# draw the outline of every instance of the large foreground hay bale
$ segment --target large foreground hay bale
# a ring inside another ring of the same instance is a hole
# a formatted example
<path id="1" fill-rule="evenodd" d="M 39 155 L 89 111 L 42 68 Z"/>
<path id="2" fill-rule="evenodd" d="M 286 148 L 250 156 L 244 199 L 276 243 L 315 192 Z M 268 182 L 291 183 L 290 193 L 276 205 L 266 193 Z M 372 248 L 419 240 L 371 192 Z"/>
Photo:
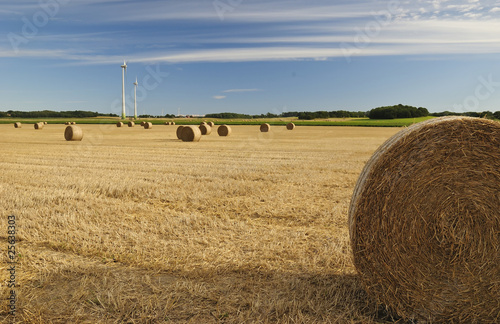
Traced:
<path id="1" fill-rule="evenodd" d="M 135 122 L 131 121 L 128 122 L 128 127 L 134 127 L 135 126 Z"/>
<path id="2" fill-rule="evenodd" d="M 34 128 L 35 130 L 39 130 L 43 129 L 44 125 L 43 122 L 39 122 L 34 124 Z"/>
<path id="3" fill-rule="evenodd" d="M 69 125 L 71 126 L 67 126 L 64 133 L 64 136 L 67 141 L 81 141 L 83 138 L 83 131 L 80 127 L 73 125 Z"/>
<path id="4" fill-rule="evenodd" d="M 403 130 L 391 138 L 376 151 L 363 170 L 354 190 L 349 213 L 349 227 L 355 266 L 367 291 L 379 302 L 406 319 L 415 319 L 424 321 L 465 323 L 474 322 L 499 323 L 500 312 L 500 123 L 476 118 L 454 117 L 443 117 L 420 123 Z"/>
<path id="5" fill-rule="evenodd" d="M 22 124 L 19 122 L 15 122 L 14 125 L 15 128 L 21 128 Z"/>
<path id="6" fill-rule="evenodd" d="M 187 142 L 196 142 L 200 141 L 202 135 L 201 131 L 199 127 L 193 126 L 184 126 L 182 129 L 181 137 L 182 141 Z"/>
<path id="7" fill-rule="evenodd" d="M 150 122 L 145 122 L 144 125 L 144 129 L 151 129 L 153 126 L 154 125 Z"/>
<path id="8" fill-rule="evenodd" d="M 228 136 L 230 135 L 232 131 L 230 127 L 226 125 L 222 125 L 218 127 L 217 132 L 219 136 Z"/>
<path id="9" fill-rule="evenodd" d="M 262 124 L 260 127 L 260 131 L 263 132 L 269 132 L 271 127 L 270 124 L 266 123 Z"/>
<path id="10" fill-rule="evenodd" d="M 118 127 L 123 127 L 124 123 L 123 125 L 123 122 L 117 122 L 116 125 Z"/>
<path id="11" fill-rule="evenodd" d="M 294 130 L 295 128 L 295 124 L 290 122 L 290 124 L 289 122 L 286 126 L 287 130 Z"/>
<path id="12" fill-rule="evenodd" d="M 199 128 L 201 132 L 202 135 L 210 135 L 212 131 L 212 128 L 207 124 L 203 124 L 199 126 Z"/>
<path id="13" fill-rule="evenodd" d="M 181 125 L 180 127 L 179 125 L 176 131 L 176 135 L 178 139 L 182 139 L 182 129 L 185 127 Z"/>

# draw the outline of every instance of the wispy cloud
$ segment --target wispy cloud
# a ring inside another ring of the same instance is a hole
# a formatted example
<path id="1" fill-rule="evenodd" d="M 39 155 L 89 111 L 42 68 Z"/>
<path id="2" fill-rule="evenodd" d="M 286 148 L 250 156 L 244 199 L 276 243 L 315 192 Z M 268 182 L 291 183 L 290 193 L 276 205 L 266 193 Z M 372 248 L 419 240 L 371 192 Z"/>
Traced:
<path id="1" fill-rule="evenodd" d="M 262 91 L 259 89 L 230 89 L 222 91 L 224 93 L 232 93 L 247 92 L 251 92 Z"/>
<path id="2" fill-rule="evenodd" d="M 226 96 L 221 95 L 217 95 L 212 97 L 217 100 L 221 100 L 226 98 Z"/>

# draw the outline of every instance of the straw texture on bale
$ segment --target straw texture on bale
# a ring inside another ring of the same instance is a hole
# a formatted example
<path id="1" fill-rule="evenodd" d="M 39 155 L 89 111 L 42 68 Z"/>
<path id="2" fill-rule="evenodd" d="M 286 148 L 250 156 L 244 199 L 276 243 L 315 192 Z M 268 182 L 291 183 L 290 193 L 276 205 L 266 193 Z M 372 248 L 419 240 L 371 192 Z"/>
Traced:
<path id="1" fill-rule="evenodd" d="M 146 122 L 145 124 L 144 122 L 144 128 L 147 129 L 151 129 L 153 126 L 154 125 L 150 122 Z"/>
<path id="2" fill-rule="evenodd" d="M 202 135 L 210 135 L 212 131 L 212 128 L 207 124 L 203 124 L 199 126 L 199 128 L 201 132 Z"/>
<path id="3" fill-rule="evenodd" d="M 37 130 L 43 129 L 44 125 L 43 122 L 38 122 L 40 123 L 35 123 L 34 125 L 34 129 Z"/>
<path id="4" fill-rule="evenodd" d="M 16 122 L 15 124 L 14 122 L 14 127 L 17 128 L 21 128 L 22 124 L 20 122 Z"/>
<path id="5" fill-rule="evenodd" d="M 270 124 L 266 123 L 262 124 L 260 127 L 260 131 L 263 132 L 269 132 L 271 127 Z"/>
<path id="6" fill-rule="evenodd" d="M 64 134 L 66 141 L 81 141 L 83 138 L 83 131 L 80 127 L 73 125 L 71 125 L 66 127 Z"/>
<path id="7" fill-rule="evenodd" d="M 182 129 L 185 127 L 181 125 L 180 127 L 179 125 L 176 131 L 176 135 L 178 139 L 182 139 Z"/>
<path id="8" fill-rule="evenodd" d="M 226 125 L 222 125 L 218 127 L 217 132 L 219 136 L 228 136 L 230 135 L 232 131 L 230 127 Z"/>
<path id="9" fill-rule="evenodd" d="M 187 142 L 196 142 L 200 141 L 202 135 L 200 130 L 199 127 L 193 126 L 185 126 L 182 128 L 181 137 L 182 141 Z"/>
<path id="10" fill-rule="evenodd" d="M 210 127 L 214 127 L 215 123 L 211 121 L 207 123 Z"/>
<path id="11" fill-rule="evenodd" d="M 349 212 L 349 230 L 355 266 L 367 291 L 379 303 L 406 319 L 414 319 L 425 322 L 464 323 L 499 323 L 500 317 L 500 123 L 483 119 L 463 117 L 443 117 L 416 124 L 398 133 L 381 146 L 367 163 L 359 178 L 354 191 Z"/>
<path id="12" fill-rule="evenodd" d="M 123 122 L 117 122 L 116 126 L 118 127 L 122 127 L 124 125 Z"/>
<path id="13" fill-rule="evenodd" d="M 131 121 L 128 122 L 128 127 L 134 127 L 135 126 L 135 122 Z"/>
<path id="14" fill-rule="evenodd" d="M 295 124 L 290 122 L 290 124 L 289 122 L 286 126 L 287 130 L 294 130 L 295 128 Z"/>

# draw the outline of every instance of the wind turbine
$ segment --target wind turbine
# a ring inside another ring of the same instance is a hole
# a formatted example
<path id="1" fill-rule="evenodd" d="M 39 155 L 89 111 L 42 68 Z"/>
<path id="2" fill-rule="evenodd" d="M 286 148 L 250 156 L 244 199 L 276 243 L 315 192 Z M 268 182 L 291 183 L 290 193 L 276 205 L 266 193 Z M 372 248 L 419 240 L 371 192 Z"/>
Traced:
<path id="1" fill-rule="evenodd" d="M 122 72 L 122 119 L 126 119 L 125 100 L 125 74 L 127 67 L 127 65 L 125 61 L 124 60 L 124 64 L 120 67 L 123 69 Z"/>
<path id="2" fill-rule="evenodd" d="M 136 81 L 133 83 L 135 87 L 134 88 L 134 119 L 137 119 L 137 102 L 136 97 L 137 99 L 136 93 L 137 87 L 138 85 L 137 78 L 136 76 Z"/>

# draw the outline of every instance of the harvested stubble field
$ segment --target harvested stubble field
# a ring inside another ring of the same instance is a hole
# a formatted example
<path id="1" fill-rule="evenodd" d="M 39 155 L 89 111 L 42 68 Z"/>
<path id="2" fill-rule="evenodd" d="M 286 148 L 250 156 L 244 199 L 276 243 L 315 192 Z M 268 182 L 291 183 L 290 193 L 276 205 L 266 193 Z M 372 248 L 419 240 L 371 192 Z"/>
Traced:
<path id="1" fill-rule="evenodd" d="M 176 126 L 158 126 L 148 130 L 110 125 L 81 125 L 84 135 L 82 142 L 65 142 L 63 125 L 48 125 L 38 132 L 30 127 L 16 129 L 11 125 L 0 125 L 0 188 L 1 240 L 6 243 L 7 215 L 16 214 L 19 261 L 17 272 L 17 322 L 28 323 L 378 323 L 383 316 L 363 291 L 351 261 L 347 221 L 348 209 L 353 188 L 364 165 L 376 148 L 399 128 L 299 127 L 292 131 L 276 126 L 268 133 L 261 133 L 258 126 L 233 126 L 231 137 L 220 137 L 214 132 L 197 143 L 185 143 L 176 139 Z M 3 284 L 0 321 L 6 321 L 8 289 Z M 4 283 L 8 275 L 6 263 L 2 262 L 0 273 Z"/>

